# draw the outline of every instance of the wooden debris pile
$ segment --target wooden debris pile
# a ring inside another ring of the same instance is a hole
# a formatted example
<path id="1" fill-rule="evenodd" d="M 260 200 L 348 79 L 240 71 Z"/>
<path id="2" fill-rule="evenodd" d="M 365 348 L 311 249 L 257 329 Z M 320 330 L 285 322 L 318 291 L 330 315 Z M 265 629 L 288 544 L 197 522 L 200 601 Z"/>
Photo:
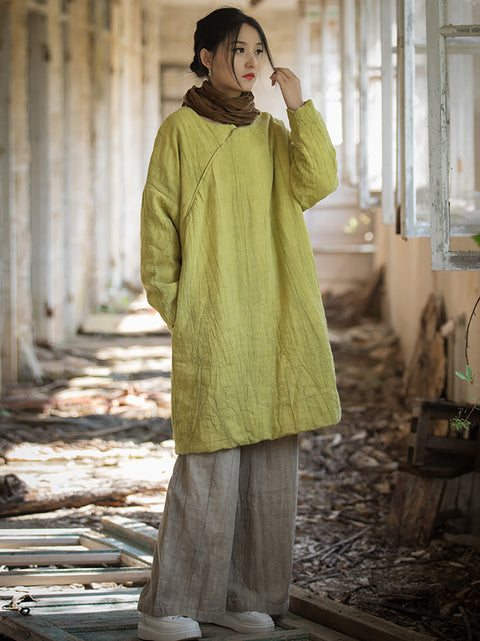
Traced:
<path id="1" fill-rule="evenodd" d="M 429 546 L 421 549 L 397 547 L 388 543 L 385 532 L 399 460 L 405 456 L 412 412 L 403 403 L 403 369 L 395 337 L 387 327 L 371 322 L 356 327 L 331 330 L 331 335 L 343 412 L 339 426 L 302 435 L 301 447 L 298 515 L 294 570 L 294 583 L 321 596 L 330 598 L 445 641 L 480 640 L 480 539 L 457 533 L 454 520 L 441 524 Z"/>

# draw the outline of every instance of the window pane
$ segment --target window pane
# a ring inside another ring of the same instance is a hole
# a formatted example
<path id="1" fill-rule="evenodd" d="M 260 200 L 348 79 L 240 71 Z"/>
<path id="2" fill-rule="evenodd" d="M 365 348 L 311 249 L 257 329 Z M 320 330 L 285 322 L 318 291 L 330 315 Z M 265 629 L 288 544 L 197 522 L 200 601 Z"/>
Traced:
<path id="1" fill-rule="evenodd" d="M 480 233 L 480 82 L 480 37 L 456 37 L 446 39 L 449 116 L 449 163 L 450 225 L 452 235 L 474 233 Z"/>
<path id="2" fill-rule="evenodd" d="M 466 25 L 467 24 L 478 24 L 480 21 L 480 0 L 445 0 L 446 24 Z"/>
<path id="3" fill-rule="evenodd" d="M 414 172 L 416 207 L 416 218 L 417 228 L 424 230 L 425 234 L 429 234 L 430 205 L 429 184 L 428 130 L 428 104 L 426 52 L 419 52 L 417 47 L 415 58 L 415 83 L 414 106 Z"/>

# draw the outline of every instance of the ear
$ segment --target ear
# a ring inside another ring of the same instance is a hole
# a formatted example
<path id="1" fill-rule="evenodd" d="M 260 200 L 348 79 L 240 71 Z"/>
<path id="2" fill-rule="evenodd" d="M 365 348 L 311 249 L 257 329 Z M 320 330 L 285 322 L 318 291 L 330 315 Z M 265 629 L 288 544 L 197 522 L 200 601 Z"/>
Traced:
<path id="1" fill-rule="evenodd" d="M 200 59 L 203 65 L 210 71 L 211 69 L 213 57 L 213 53 L 205 48 L 202 48 L 200 52 Z"/>

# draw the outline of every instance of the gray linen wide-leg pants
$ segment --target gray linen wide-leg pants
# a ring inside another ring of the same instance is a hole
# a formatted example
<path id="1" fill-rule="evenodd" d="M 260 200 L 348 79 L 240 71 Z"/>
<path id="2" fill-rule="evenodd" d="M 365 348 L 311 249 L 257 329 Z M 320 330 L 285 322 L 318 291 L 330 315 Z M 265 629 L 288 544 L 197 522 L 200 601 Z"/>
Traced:
<path id="1" fill-rule="evenodd" d="M 178 455 L 168 490 L 164 512 L 160 525 L 150 580 L 142 591 L 138 606 L 139 611 L 151 616 L 183 615 L 205 622 L 219 623 L 225 611 L 244 611 L 255 610 L 278 616 L 288 610 L 288 597 L 292 566 L 297 496 L 298 438 L 294 435 L 271 441 L 205 454 Z"/>

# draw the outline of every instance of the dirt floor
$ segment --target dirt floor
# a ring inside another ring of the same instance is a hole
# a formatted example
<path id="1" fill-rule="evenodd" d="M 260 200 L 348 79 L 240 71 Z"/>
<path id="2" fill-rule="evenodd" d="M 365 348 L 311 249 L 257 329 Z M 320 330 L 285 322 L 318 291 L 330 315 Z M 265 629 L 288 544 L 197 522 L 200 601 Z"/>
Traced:
<path id="1" fill-rule="evenodd" d="M 404 457 L 410 416 L 402 401 L 402 367 L 397 340 L 389 328 L 379 322 L 363 321 L 353 326 L 340 328 L 331 323 L 330 336 L 336 363 L 344 416 L 338 426 L 301 436 L 298 520 L 293 581 L 298 586 L 439 639 L 450 641 L 480 640 L 480 539 L 464 536 L 456 520 L 439 525 L 432 540 L 426 548 L 400 548 L 386 540 L 385 531 L 399 460 Z M 40 383 L 18 385 L 9 389 L 2 403 L 0 419 L 0 507 L 5 515 L 9 505 L 30 506 L 35 513 L 0 518 L 0 528 L 73 527 L 84 525 L 99 530 L 102 515 L 121 514 L 158 527 L 168 481 L 175 458 L 171 436 L 169 396 L 170 384 L 170 337 L 151 335 L 128 336 L 80 335 L 67 345 L 45 346 L 39 350 L 45 379 Z"/>

